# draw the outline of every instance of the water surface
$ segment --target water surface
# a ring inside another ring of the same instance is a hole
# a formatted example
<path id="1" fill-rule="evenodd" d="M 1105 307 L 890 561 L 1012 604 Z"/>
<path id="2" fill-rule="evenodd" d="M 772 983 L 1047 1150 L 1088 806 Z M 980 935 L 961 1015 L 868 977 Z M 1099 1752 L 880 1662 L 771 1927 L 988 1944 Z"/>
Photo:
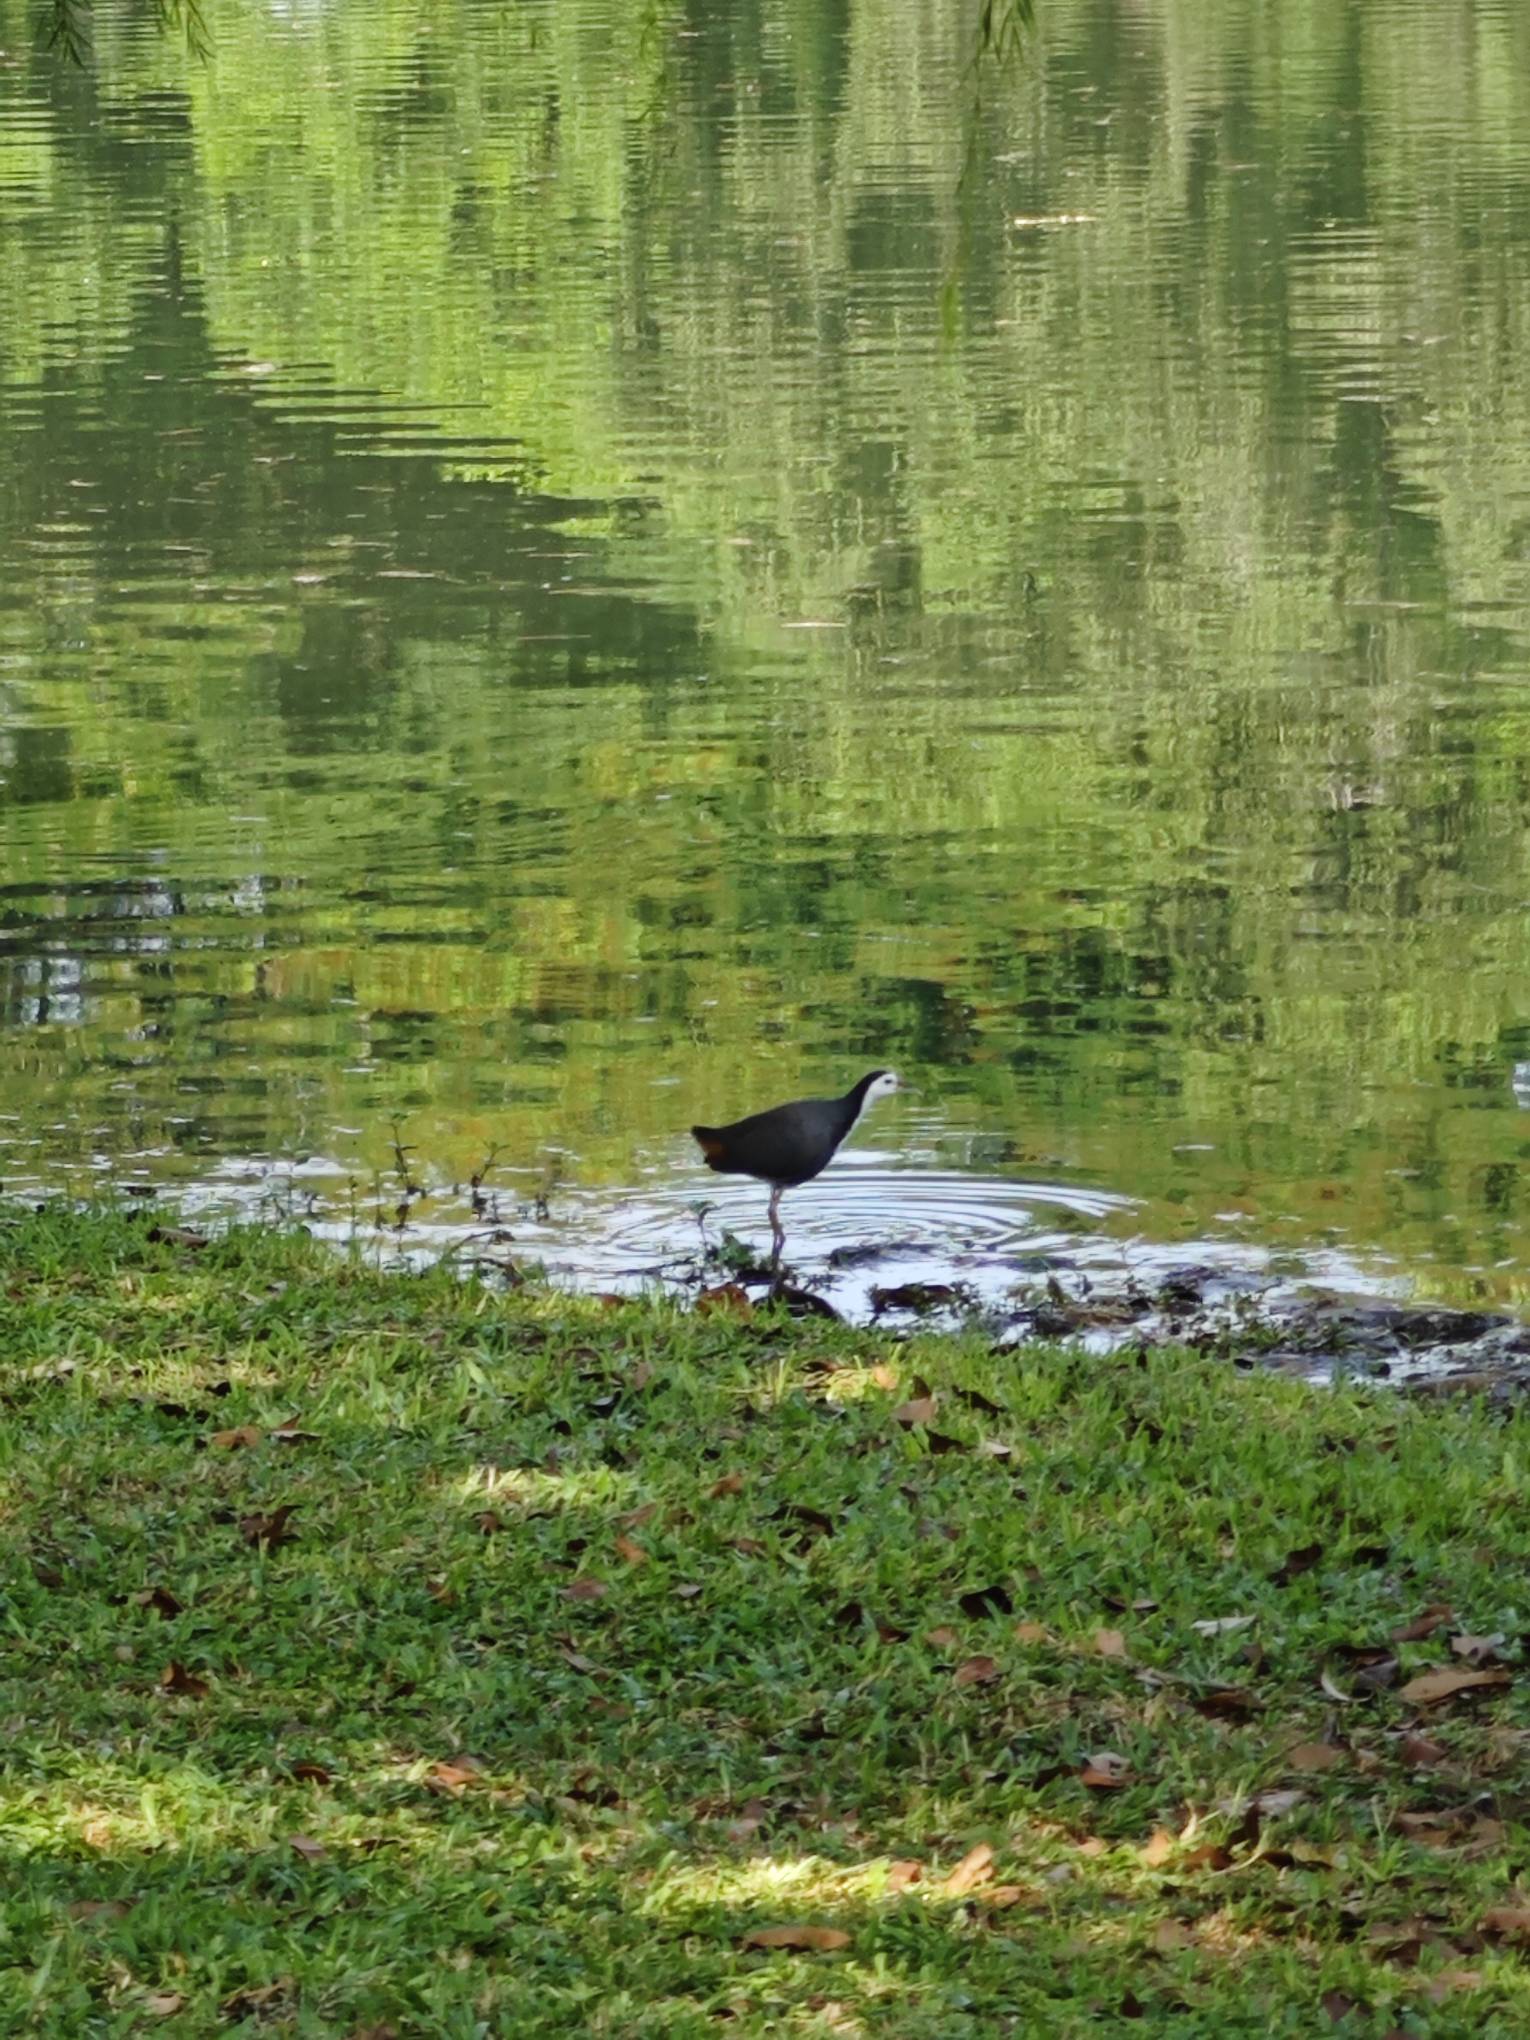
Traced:
<path id="1" fill-rule="evenodd" d="M 697 1198 L 762 1238 L 764 1195 L 697 1170 L 683 1129 L 895 1063 L 910 1081 L 840 1169 L 787 1204 L 806 1266 L 862 1235 L 999 1258 L 1073 1249 L 1270 1253 L 1446 1295 L 1523 1299 L 1527 1134 L 1511 1081 L 1530 1041 L 1530 16 L 1508 0 L 1038 0 L 1038 30 L 1006 70 L 973 69 L 968 8 L 867 0 L 812 11 L 755 0 L 702 8 L 215 0 L 205 63 L 130 10 L 100 9 L 96 59 L 80 73 L 34 46 L 29 5 L 0 2 L 0 1174 L 11 1188 L 137 1176 L 205 1202 L 292 1180 L 361 1211 L 385 1208 L 396 1137 L 445 1223 L 486 1161 L 523 1243 L 595 1274 L 689 1249 Z"/>

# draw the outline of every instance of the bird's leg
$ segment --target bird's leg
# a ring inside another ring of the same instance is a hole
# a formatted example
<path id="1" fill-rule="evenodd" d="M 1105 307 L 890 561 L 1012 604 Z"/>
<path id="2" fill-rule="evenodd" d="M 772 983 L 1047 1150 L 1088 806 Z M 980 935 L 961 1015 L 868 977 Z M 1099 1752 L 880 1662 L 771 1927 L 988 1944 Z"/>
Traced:
<path id="1" fill-rule="evenodd" d="M 779 1204 L 782 1191 L 779 1185 L 772 1188 L 769 1206 L 769 1214 L 773 1240 L 772 1266 L 778 1269 L 785 1237 L 779 1216 Z"/>

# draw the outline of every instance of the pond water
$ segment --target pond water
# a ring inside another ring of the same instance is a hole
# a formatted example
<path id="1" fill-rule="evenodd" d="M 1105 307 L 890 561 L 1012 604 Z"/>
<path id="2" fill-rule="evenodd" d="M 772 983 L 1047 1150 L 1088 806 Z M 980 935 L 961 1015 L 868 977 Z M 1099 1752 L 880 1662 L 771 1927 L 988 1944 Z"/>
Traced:
<path id="1" fill-rule="evenodd" d="M 474 1218 L 457 1186 L 485 1165 L 517 1247 L 602 1279 L 692 1248 L 695 1204 L 761 1242 L 765 1193 L 701 1171 L 684 1130 L 896 1064 L 910 1085 L 786 1211 L 801 1267 L 862 1239 L 906 1242 L 905 1260 L 1226 1256 L 1461 1299 L 1525 1302 L 1528 1121 L 1512 1081 L 1530 1046 L 1530 11 L 1502 0 L 1037 0 L 1037 25 L 1005 63 L 973 62 L 974 9 L 955 0 L 614 5 L 614 0 L 205 0 L 211 50 L 197 57 L 141 7 L 102 8 L 85 68 L 36 46 L 33 0 L 0 0 L 0 1168 L 7 1188 L 153 1180 L 199 1207 L 275 1196 L 364 1224 L 397 1202 L 393 1140 L 411 1148 L 420 1235 Z"/>

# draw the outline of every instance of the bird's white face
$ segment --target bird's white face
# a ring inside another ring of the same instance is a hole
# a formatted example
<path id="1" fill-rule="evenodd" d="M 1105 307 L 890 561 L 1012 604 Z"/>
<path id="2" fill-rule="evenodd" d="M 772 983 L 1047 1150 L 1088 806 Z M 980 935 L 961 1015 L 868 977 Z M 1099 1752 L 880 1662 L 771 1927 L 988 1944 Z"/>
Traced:
<path id="1" fill-rule="evenodd" d="M 879 1073 L 868 1088 L 864 1103 L 868 1106 L 898 1091 L 900 1087 L 900 1081 L 896 1071 L 886 1070 Z"/>

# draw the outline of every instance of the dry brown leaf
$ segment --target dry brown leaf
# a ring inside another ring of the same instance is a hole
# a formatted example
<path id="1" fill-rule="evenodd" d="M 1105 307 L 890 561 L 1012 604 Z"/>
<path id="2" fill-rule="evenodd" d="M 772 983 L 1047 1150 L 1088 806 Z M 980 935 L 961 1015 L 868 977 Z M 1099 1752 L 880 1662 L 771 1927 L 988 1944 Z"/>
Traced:
<path id="1" fill-rule="evenodd" d="M 167 2018 L 176 2015 L 187 2002 L 183 1994 L 174 1991 L 153 1993 L 145 1999 L 145 2009 L 152 2016 L 159 2018 Z"/>
<path id="2" fill-rule="evenodd" d="M 1457 1670 L 1443 1666 L 1418 1675 L 1401 1688 L 1401 1698 L 1415 1705 L 1432 1705 L 1448 1700 L 1466 1691 L 1510 1684 L 1510 1673 L 1506 1670 Z"/>
<path id="3" fill-rule="evenodd" d="M 1399 1752 L 1404 1762 L 1413 1767 L 1427 1767 L 1443 1763 L 1448 1757 L 1447 1748 L 1430 1738 L 1417 1733 L 1409 1733 L 1402 1738 L 1399 1748 Z"/>
<path id="4" fill-rule="evenodd" d="M 1146 1867 L 1159 1868 L 1173 1857 L 1177 1844 L 1176 1837 L 1168 1830 L 1160 1826 L 1155 1828 L 1149 1840 L 1139 1851 L 1139 1857 Z"/>
<path id="5" fill-rule="evenodd" d="M 953 1674 L 953 1683 L 958 1686 L 990 1683 L 1000 1675 L 997 1662 L 990 1656 L 973 1656 L 958 1665 Z"/>
<path id="6" fill-rule="evenodd" d="M 637 1566 L 647 1563 L 650 1555 L 643 1547 L 626 1535 L 619 1535 L 615 1540 L 614 1547 L 617 1555 L 630 1565 Z"/>
<path id="7" fill-rule="evenodd" d="M 1216 1618 L 1210 1618 L 1193 1622 L 1190 1626 L 1197 1633 L 1208 1636 L 1235 1632 L 1251 1626 L 1256 1619 L 1253 1614 Z"/>
<path id="8" fill-rule="evenodd" d="M 167 1619 L 183 1612 L 183 1603 L 171 1592 L 160 1585 L 140 1592 L 132 1597 L 136 1606 L 150 1608 Z"/>
<path id="9" fill-rule="evenodd" d="M 1125 1755 L 1109 1750 L 1102 1750 L 1090 1754 L 1083 1763 L 1079 1775 L 1084 1784 L 1093 1789 L 1119 1789 L 1132 1781 L 1132 1767 Z"/>
<path id="10" fill-rule="evenodd" d="M 1348 1753 L 1343 1749 L 1328 1742 L 1311 1742 L 1297 1745 L 1288 1752 L 1286 1760 L 1291 1769 L 1304 1773 L 1314 1773 L 1329 1770 L 1344 1763 Z"/>
<path id="11" fill-rule="evenodd" d="M 316 1861 L 322 1859 L 327 1853 L 326 1846 L 314 1838 L 303 1834 L 296 1834 L 289 1837 L 290 1847 L 307 1861 Z"/>
<path id="12" fill-rule="evenodd" d="M 984 1912 L 1005 1911 L 1019 1904 L 1036 1902 L 1040 1895 L 1034 1888 L 1013 1884 L 992 1886 L 984 1891 L 980 1902 Z"/>
<path id="13" fill-rule="evenodd" d="M 1439 2002 L 1447 1996 L 1458 1992 L 1479 1990 L 1484 1987 L 1486 1979 L 1482 1972 L 1458 1967 L 1451 1967 L 1437 1972 L 1430 1977 L 1425 1987 L 1426 1995 L 1435 2002 Z"/>
<path id="14" fill-rule="evenodd" d="M 77 1900 L 67 1907 L 68 1916 L 73 1919 L 86 1922 L 119 1920 L 127 1916 L 131 1908 L 128 1902 L 121 1900 Z"/>
<path id="15" fill-rule="evenodd" d="M 723 1476 L 713 1483 L 708 1490 L 708 1499 L 715 1500 L 738 1494 L 744 1488 L 744 1479 L 741 1473 L 734 1472 Z"/>
<path id="16" fill-rule="evenodd" d="M 925 1640 L 933 1649 L 944 1650 L 955 1647 L 959 1640 L 957 1630 L 947 1625 L 941 1625 L 926 1632 Z"/>
<path id="17" fill-rule="evenodd" d="M 1481 1924 L 1484 1931 L 1506 1938 L 1519 1939 L 1530 1938 L 1530 1905 L 1496 1907 L 1489 1909 L 1482 1917 Z"/>
<path id="18" fill-rule="evenodd" d="M 934 1394 L 914 1398 L 898 1406 L 892 1413 L 894 1420 L 905 1426 L 928 1426 L 937 1410 L 937 1399 Z"/>
<path id="19" fill-rule="evenodd" d="M 259 1427 L 252 1425 L 244 1425 L 213 1432 L 207 1441 L 213 1449 L 225 1451 L 254 1448 L 261 1443 L 264 1435 Z"/>
<path id="20" fill-rule="evenodd" d="M 298 1533 L 288 1527 L 298 1505 L 283 1503 L 270 1513 L 256 1513 L 240 1519 L 239 1529 L 245 1541 L 256 1546 L 263 1544 L 272 1552 L 285 1543 L 295 1541 Z"/>
<path id="21" fill-rule="evenodd" d="M 1123 1633 L 1116 1629 L 1100 1628 L 1095 1631 L 1092 1640 L 1092 1647 L 1095 1653 L 1103 1657 L 1115 1659 L 1125 1659 L 1128 1655 L 1126 1640 Z"/>
<path id="22" fill-rule="evenodd" d="M 272 1442 L 289 1445 L 305 1442 L 319 1442 L 319 1434 L 299 1427 L 298 1419 L 294 1418 L 273 1428 L 268 1434 Z"/>
<path id="23" fill-rule="evenodd" d="M 980 1843 L 972 1848 L 951 1871 L 944 1881 L 943 1888 L 948 1895 L 955 1896 L 963 1895 L 991 1878 L 995 1852 L 991 1845 Z"/>
<path id="24" fill-rule="evenodd" d="M 745 1318 L 753 1315 L 753 1306 L 745 1290 L 738 1283 L 726 1283 L 702 1291 L 697 1297 L 694 1308 L 696 1313 L 702 1315 L 718 1314 Z"/>
<path id="25" fill-rule="evenodd" d="M 459 1797 L 467 1786 L 477 1780 L 480 1767 L 471 1760 L 437 1761 L 431 1765 L 423 1781 L 427 1789 L 444 1796 Z"/>
<path id="26" fill-rule="evenodd" d="M 209 1689 L 207 1681 L 191 1673 L 178 1661 L 172 1660 L 160 1675 L 159 1685 L 165 1692 L 195 1698 L 205 1697 Z"/>
<path id="27" fill-rule="evenodd" d="M 1155 1926 L 1151 1939 L 1152 1946 L 1156 1952 L 1167 1954 L 1177 1952 L 1195 1945 L 1195 1935 L 1183 1921 L 1163 1920 Z"/>
<path id="28" fill-rule="evenodd" d="M 587 1602 L 603 1599 L 610 1591 L 608 1583 L 592 1576 L 579 1575 L 563 1590 L 564 1596 L 574 1601 Z"/>
<path id="29" fill-rule="evenodd" d="M 1449 1604 L 1437 1603 L 1426 1607 L 1419 1616 L 1407 1623 L 1392 1630 L 1391 1638 L 1393 1642 L 1426 1641 L 1440 1628 L 1454 1620 L 1454 1610 Z"/>
<path id="30" fill-rule="evenodd" d="M 742 1946 L 770 1949 L 830 1951 L 850 1946 L 851 1936 L 842 1930 L 814 1924 L 787 1924 L 750 1930 L 741 1937 Z"/>
<path id="31" fill-rule="evenodd" d="M 1033 1621 L 1023 1621 L 1014 1625 L 1011 1633 L 1015 1640 L 1023 1644 L 1041 1643 L 1049 1640 L 1050 1634 L 1045 1624 Z"/>
<path id="32" fill-rule="evenodd" d="M 299 1781 L 325 1784 L 330 1783 L 333 1775 L 329 1768 L 320 1763 L 307 1760 L 300 1760 L 291 1766 L 290 1774 L 292 1778 Z"/>
<path id="33" fill-rule="evenodd" d="M 889 1891 L 899 1892 L 922 1880 L 924 1865 L 915 1859 L 894 1859 L 887 1865 L 886 1886 Z"/>
<path id="34" fill-rule="evenodd" d="M 659 1505 L 656 1501 L 648 1501 L 617 1517 L 618 1524 L 626 1530 L 641 1527 L 650 1521 L 657 1514 Z"/>

